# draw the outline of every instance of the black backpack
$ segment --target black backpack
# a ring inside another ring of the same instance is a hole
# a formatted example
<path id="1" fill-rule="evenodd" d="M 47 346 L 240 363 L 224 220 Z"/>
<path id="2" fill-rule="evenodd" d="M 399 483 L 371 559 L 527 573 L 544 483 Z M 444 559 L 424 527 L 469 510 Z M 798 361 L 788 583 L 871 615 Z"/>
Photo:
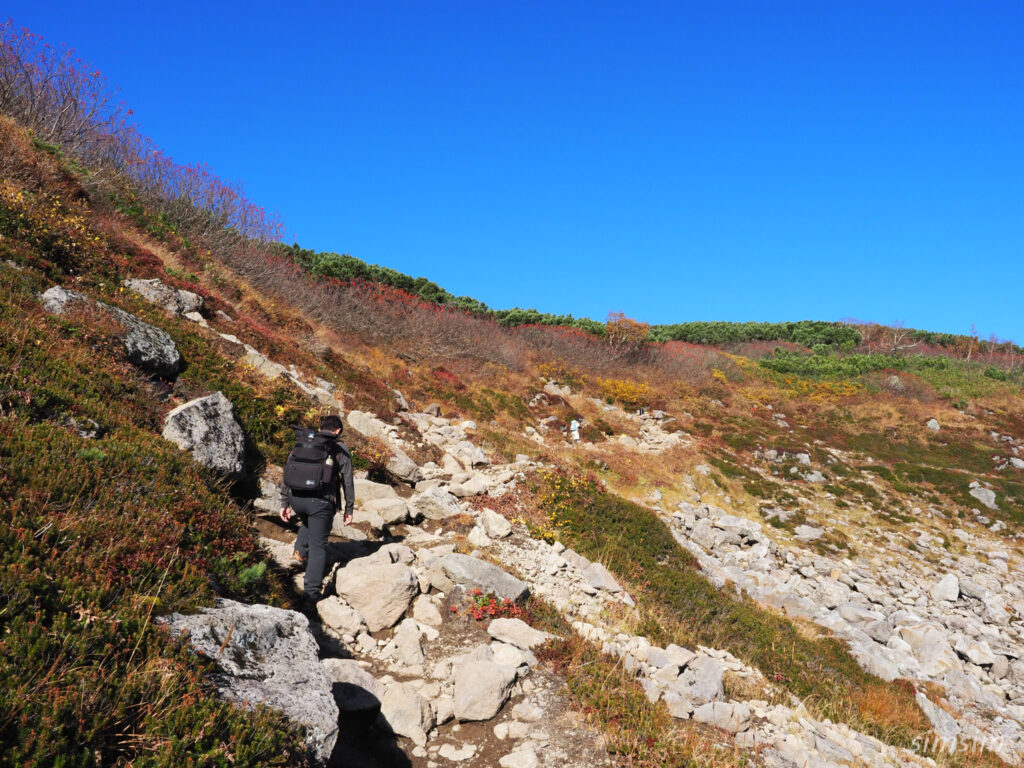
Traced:
<path id="1" fill-rule="evenodd" d="M 283 482 L 286 487 L 294 492 L 304 495 L 318 495 L 334 489 L 337 469 L 334 459 L 334 453 L 340 446 L 334 436 L 298 426 L 291 426 L 296 434 L 296 443 L 288 457 L 283 471 Z"/>

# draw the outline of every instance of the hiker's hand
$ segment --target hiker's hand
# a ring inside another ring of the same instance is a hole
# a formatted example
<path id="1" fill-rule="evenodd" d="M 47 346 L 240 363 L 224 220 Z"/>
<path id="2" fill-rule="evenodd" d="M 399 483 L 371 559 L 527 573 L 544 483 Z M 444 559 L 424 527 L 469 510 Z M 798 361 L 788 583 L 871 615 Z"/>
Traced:
<path id="1" fill-rule="evenodd" d="M 343 516 L 343 525 L 351 525 L 353 520 L 353 515 L 350 513 L 345 513 Z"/>
<path id="2" fill-rule="evenodd" d="M 287 523 L 291 521 L 294 516 L 294 511 L 289 507 L 283 507 L 280 512 L 280 516 L 283 521 Z"/>

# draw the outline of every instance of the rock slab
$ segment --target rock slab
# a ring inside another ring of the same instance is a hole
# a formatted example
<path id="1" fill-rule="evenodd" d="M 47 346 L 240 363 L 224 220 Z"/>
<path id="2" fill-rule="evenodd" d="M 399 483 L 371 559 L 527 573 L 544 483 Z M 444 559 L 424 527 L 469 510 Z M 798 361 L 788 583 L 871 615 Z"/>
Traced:
<path id="1" fill-rule="evenodd" d="M 480 588 L 485 594 L 492 593 L 502 599 L 517 600 L 529 594 L 529 588 L 526 583 L 512 576 L 497 566 L 474 557 L 455 553 L 445 556 L 440 563 L 446 576 L 454 582 L 473 588 Z"/>
<path id="2" fill-rule="evenodd" d="M 211 674 L 210 679 L 221 697 L 244 706 L 266 705 L 283 713 L 292 721 L 306 727 L 306 744 L 322 763 L 330 756 L 338 736 L 338 708 L 332 692 L 332 681 L 318 657 L 318 645 L 309 630 L 309 622 L 302 614 L 265 605 L 249 605 L 219 598 L 214 606 L 194 615 L 172 614 L 157 620 L 177 636 L 187 636 L 188 643 L 195 652 L 214 661 L 219 671 Z"/>

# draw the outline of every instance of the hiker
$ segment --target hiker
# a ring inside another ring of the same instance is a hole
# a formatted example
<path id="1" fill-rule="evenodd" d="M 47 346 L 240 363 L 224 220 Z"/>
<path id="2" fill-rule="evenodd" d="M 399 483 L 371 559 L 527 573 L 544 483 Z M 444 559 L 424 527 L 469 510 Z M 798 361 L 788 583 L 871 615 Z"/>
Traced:
<path id="1" fill-rule="evenodd" d="M 304 590 L 308 603 L 313 606 L 319 600 L 321 587 L 327 563 L 326 547 L 335 515 L 341 504 L 341 493 L 344 489 L 345 501 L 343 522 L 346 526 L 353 521 L 354 487 L 351 458 L 348 449 L 340 440 L 344 424 L 337 415 L 328 415 L 322 419 L 319 432 L 295 427 L 298 441 L 286 465 L 282 494 L 280 518 L 287 523 L 297 516 L 300 522 L 293 555 L 294 561 L 305 565 Z"/>
<path id="2" fill-rule="evenodd" d="M 572 442 L 575 445 L 580 442 L 580 422 L 575 418 L 573 418 L 569 425 Z"/>

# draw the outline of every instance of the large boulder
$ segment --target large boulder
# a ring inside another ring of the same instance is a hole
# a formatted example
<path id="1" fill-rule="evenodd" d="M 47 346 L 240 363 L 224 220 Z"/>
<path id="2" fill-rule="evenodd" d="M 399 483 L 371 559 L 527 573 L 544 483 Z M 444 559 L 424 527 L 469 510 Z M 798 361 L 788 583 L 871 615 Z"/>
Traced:
<path id="1" fill-rule="evenodd" d="M 194 615 L 172 614 L 157 620 L 166 625 L 175 636 L 184 637 L 195 652 L 212 660 L 219 670 L 208 677 L 221 697 L 245 707 L 264 704 L 281 712 L 292 721 L 305 727 L 307 746 L 322 763 L 330 756 L 338 735 L 338 708 L 332 692 L 332 681 L 318 657 L 318 646 L 309 629 L 309 622 L 302 614 L 265 605 L 248 605 L 219 598 L 214 606 Z"/>
<path id="2" fill-rule="evenodd" d="M 529 594 L 529 588 L 526 583 L 512 576 L 497 566 L 474 557 L 453 553 L 441 559 L 440 564 L 445 574 L 452 582 L 474 588 L 480 588 L 485 594 L 492 593 L 499 598 L 517 600 Z"/>
<path id="3" fill-rule="evenodd" d="M 164 438 L 174 443 L 181 449 L 190 451 L 197 462 L 210 469 L 228 476 L 236 476 L 242 473 L 244 465 L 245 443 L 243 431 L 234 417 L 232 403 L 219 391 L 210 395 L 192 400 L 177 407 L 167 414 L 162 434 Z"/>
<path id="4" fill-rule="evenodd" d="M 125 279 L 122 284 L 127 288 L 149 302 L 160 306 L 172 314 L 183 315 L 187 313 L 200 311 L 204 304 L 202 297 L 190 291 L 172 288 L 158 279 Z"/>
<path id="5" fill-rule="evenodd" d="M 432 520 L 443 520 L 458 514 L 462 512 L 455 497 L 444 489 L 438 488 L 432 488 L 420 493 L 416 494 L 409 499 L 409 509 L 413 516 L 421 517 Z"/>
<path id="6" fill-rule="evenodd" d="M 44 310 L 51 314 L 62 315 L 70 305 L 77 303 L 93 306 L 116 320 L 123 329 L 123 342 L 129 362 L 149 374 L 162 378 L 172 378 L 183 368 L 183 360 L 172 338 L 165 332 L 120 309 L 92 299 L 78 292 L 54 286 L 43 293 L 40 297 Z"/>
<path id="7" fill-rule="evenodd" d="M 485 660 L 470 660 L 460 664 L 455 673 L 455 690 L 454 695 L 455 717 L 461 721 L 473 721 L 488 720 L 495 716 L 508 699 L 517 675 L 517 668 Z"/>
<path id="8" fill-rule="evenodd" d="M 379 559 L 360 558 L 349 563 L 336 574 L 336 593 L 359 612 L 371 633 L 393 626 L 404 614 L 419 591 L 419 581 L 414 572 L 404 564 L 383 562 Z"/>

